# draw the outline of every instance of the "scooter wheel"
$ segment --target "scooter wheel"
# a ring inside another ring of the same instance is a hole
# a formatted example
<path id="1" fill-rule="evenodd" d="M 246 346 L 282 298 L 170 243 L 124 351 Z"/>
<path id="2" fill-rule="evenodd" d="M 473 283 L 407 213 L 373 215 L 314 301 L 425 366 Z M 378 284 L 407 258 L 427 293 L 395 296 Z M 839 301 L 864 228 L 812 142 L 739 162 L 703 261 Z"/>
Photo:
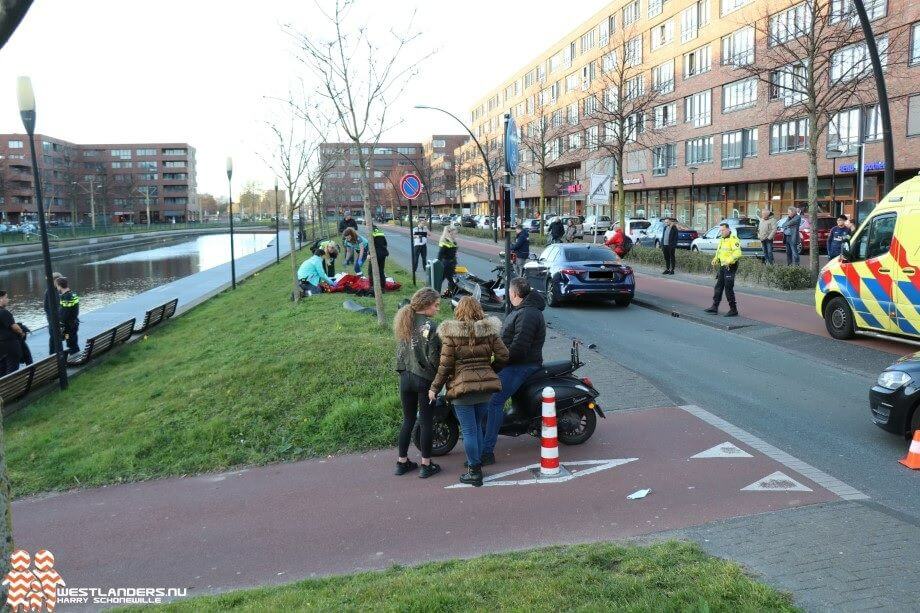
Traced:
<path id="1" fill-rule="evenodd" d="M 583 405 L 579 405 L 566 410 L 559 414 L 557 423 L 558 431 L 558 441 L 566 445 L 578 445 L 587 441 L 593 434 L 596 427 L 597 419 L 595 411 Z"/>
<path id="2" fill-rule="evenodd" d="M 434 419 L 432 426 L 432 455 L 437 457 L 447 455 L 456 445 L 460 437 L 459 424 L 454 420 L 440 420 Z M 421 451 L 419 426 L 417 423 L 413 430 L 412 437 L 413 443 Z"/>

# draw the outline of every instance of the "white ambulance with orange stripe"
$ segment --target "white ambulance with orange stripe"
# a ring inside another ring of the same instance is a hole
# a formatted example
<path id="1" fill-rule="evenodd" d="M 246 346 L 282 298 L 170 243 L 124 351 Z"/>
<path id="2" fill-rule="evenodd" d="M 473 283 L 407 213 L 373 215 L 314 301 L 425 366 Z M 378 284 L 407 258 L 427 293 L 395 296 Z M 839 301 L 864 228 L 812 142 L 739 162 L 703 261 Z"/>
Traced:
<path id="1" fill-rule="evenodd" d="M 882 200 L 843 246 L 841 254 L 826 264 L 819 275 L 815 295 L 816 311 L 825 321 L 828 332 L 835 338 L 846 339 L 858 334 L 881 337 L 900 336 L 920 341 L 920 175 L 899 185 Z"/>

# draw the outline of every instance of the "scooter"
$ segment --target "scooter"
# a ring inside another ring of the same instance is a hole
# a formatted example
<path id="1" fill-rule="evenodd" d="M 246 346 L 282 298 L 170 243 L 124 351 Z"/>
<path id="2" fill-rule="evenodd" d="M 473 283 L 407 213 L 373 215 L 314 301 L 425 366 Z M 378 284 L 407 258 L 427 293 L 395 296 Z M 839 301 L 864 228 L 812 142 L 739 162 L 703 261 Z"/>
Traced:
<path id="1" fill-rule="evenodd" d="M 484 311 L 491 312 L 504 312 L 504 266 L 500 264 L 492 269 L 493 279 L 484 279 L 467 272 L 456 277 L 458 290 L 451 298 L 452 307 L 456 307 L 462 297 L 467 296 L 472 296 L 481 303 Z M 512 265 L 516 259 L 516 255 L 512 254 Z M 504 258 L 504 252 L 500 252 L 499 257 Z"/>
<path id="2" fill-rule="evenodd" d="M 588 377 L 578 378 L 573 373 L 584 365 L 579 358 L 579 340 L 572 343 L 570 359 L 543 363 L 542 368 L 528 378 L 512 397 L 510 410 L 506 410 L 499 434 L 516 437 L 525 434 L 540 437 L 542 413 L 542 392 L 545 387 L 553 387 L 556 399 L 558 441 L 567 445 L 580 445 L 593 435 L 597 422 L 597 417 L 606 418 L 596 401 L 599 393 Z M 450 402 L 443 395 L 436 398 L 433 416 L 433 437 L 432 456 L 442 456 L 448 454 L 458 442 L 460 434 L 459 424 Z M 419 430 L 417 425 L 412 435 L 415 446 L 419 447 Z"/>

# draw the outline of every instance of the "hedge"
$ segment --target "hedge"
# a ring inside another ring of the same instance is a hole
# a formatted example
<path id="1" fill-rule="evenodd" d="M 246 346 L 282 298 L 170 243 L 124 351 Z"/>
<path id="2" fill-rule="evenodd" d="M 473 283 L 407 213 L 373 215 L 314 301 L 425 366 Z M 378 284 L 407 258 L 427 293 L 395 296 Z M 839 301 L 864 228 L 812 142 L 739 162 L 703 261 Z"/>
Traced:
<path id="1" fill-rule="evenodd" d="M 773 287 L 783 290 L 809 289 L 814 287 L 815 281 L 807 268 L 800 266 L 788 266 L 766 265 L 757 258 L 746 257 L 740 261 L 736 277 L 740 280 L 750 283 Z M 679 249 L 676 254 L 676 268 L 681 271 L 693 274 L 714 274 L 711 255 Z M 659 249 L 634 245 L 626 260 L 647 265 L 664 266 L 663 252 Z"/>

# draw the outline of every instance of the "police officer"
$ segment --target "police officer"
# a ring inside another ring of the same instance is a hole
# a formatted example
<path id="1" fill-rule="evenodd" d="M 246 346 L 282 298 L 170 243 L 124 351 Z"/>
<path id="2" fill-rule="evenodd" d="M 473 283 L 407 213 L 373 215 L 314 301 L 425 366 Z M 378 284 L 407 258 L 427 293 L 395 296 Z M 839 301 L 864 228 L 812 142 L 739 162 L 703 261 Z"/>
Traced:
<path id="1" fill-rule="evenodd" d="M 734 290 L 734 284 L 738 263 L 742 256 L 741 244 L 737 236 L 732 235 L 731 229 L 727 223 L 720 223 L 721 238 L 711 265 L 718 266 L 717 280 L 715 286 L 712 306 L 704 311 L 711 313 L 718 313 L 718 308 L 722 298 L 723 289 L 730 308 L 724 316 L 729 317 L 738 316 L 737 305 Z"/>
<path id="2" fill-rule="evenodd" d="M 374 242 L 374 247 L 376 256 L 377 268 L 380 281 L 381 291 L 385 291 L 386 280 L 385 271 L 385 260 L 389 254 L 386 236 L 375 224 L 372 228 L 372 238 Z"/>
<path id="3" fill-rule="evenodd" d="M 62 276 L 56 280 L 56 284 L 60 297 L 60 322 L 66 344 L 65 354 L 69 356 L 80 352 L 78 342 L 79 312 L 79 296 L 70 290 L 67 278 Z"/>
<path id="4" fill-rule="evenodd" d="M 423 270 L 427 270 L 427 256 L 428 230 L 426 222 L 420 219 L 417 224 L 412 230 L 413 243 L 412 266 L 413 273 L 417 270 L 418 260 L 421 259 Z"/>
<path id="5" fill-rule="evenodd" d="M 439 243 L 438 260 L 442 262 L 444 278 L 448 281 L 447 295 L 452 296 L 456 293 L 457 287 L 454 276 L 457 263 L 457 251 L 458 247 L 457 238 L 457 223 L 452 223 L 444 228 Z M 434 289 L 440 291 L 440 287 Z"/>

